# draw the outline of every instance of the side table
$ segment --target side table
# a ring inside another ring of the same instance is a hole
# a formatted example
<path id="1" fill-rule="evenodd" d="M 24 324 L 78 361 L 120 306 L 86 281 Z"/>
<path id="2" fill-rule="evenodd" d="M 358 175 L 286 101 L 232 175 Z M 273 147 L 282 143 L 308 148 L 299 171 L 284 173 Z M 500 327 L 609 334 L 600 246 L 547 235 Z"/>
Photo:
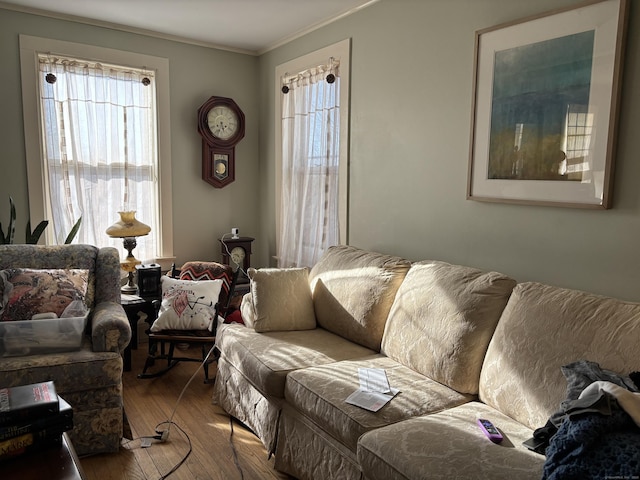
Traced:
<path id="1" fill-rule="evenodd" d="M 125 348 L 123 361 L 124 359 L 123 371 L 131 371 L 131 349 L 137 349 L 138 343 L 138 321 L 142 319 L 151 325 L 156 318 L 157 314 L 156 308 L 154 304 L 154 299 L 145 299 L 140 297 L 129 295 L 123 295 L 121 301 L 123 307 L 126 313 L 132 332 L 132 337 L 129 345 Z"/>
<path id="2" fill-rule="evenodd" d="M 2 478 L 9 480 L 37 480 L 82 480 L 86 479 L 82 467 L 71 442 L 65 431 L 62 436 L 62 445 L 35 452 L 30 452 L 5 461 L 1 465 Z"/>

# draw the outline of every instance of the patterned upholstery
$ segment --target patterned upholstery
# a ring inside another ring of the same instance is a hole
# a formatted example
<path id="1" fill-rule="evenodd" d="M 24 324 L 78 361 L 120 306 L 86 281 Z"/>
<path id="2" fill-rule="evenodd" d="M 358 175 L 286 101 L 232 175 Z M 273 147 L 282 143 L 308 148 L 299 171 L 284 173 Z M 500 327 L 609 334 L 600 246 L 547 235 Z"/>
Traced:
<path id="1" fill-rule="evenodd" d="M 120 272 L 119 255 L 115 248 L 99 248 L 88 245 L 43 246 L 33 245 L 0 245 L 0 269 L 13 267 L 43 269 L 81 268 L 89 270 L 89 280 L 86 303 L 91 310 L 87 334 L 80 350 L 70 352 L 10 357 L 0 357 L 0 386 L 13 386 L 51 380 L 55 382 L 57 392 L 74 408 L 74 428 L 69 434 L 78 455 L 118 451 L 123 433 L 122 368 L 123 364 L 121 353 L 131 339 L 131 329 L 125 313 L 120 303 Z"/>

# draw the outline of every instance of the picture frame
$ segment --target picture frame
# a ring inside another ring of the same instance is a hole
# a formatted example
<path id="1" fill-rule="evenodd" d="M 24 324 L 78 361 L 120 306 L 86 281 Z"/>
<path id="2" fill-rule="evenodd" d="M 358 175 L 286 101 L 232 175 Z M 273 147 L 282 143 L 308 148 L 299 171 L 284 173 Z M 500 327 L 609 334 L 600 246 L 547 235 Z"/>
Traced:
<path id="1" fill-rule="evenodd" d="M 477 31 L 475 37 L 474 74 L 467 199 L 479 201 L 601 209 L 611 208 L 613 190 L 612 186 L 618 113 L 629 0 L 595 0 Z"/>

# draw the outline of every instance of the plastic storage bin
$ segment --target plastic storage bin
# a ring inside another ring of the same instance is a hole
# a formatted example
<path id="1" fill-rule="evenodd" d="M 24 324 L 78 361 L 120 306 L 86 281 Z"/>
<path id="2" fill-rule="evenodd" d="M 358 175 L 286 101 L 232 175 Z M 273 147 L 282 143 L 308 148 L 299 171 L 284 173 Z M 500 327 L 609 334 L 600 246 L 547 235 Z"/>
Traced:
<path id="1" fill-rule="evenodd" d="M 82 344 L 88 313 L 81 317 L 77 317 L 0 322 L 0 356 L 18 356 L 79 350 Z"/>

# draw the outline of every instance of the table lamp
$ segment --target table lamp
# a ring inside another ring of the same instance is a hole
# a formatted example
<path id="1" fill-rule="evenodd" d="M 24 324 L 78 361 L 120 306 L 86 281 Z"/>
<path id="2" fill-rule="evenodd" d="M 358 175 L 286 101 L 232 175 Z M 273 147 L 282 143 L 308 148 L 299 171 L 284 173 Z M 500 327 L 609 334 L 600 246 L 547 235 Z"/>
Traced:
<path id="1" fill-rule="evenodd" d="M 135 211 L 122 211 L 118 212 L 121 219 L 106 229 L 106 234 L 113 238 L 123 238 L 124 247 L 128 252 L 126 259 L 120 264 L 122 269 L 128 273 L 128 283 L 121 288 L 122 293 L 129 294 L 137 294 L 137 288 L 134 278 L 134 274 L 137 265 L 142 263 L 135 258 L 132 252 L 137 244 L 136 237 L 146 235 L 150 232 L 151 228 L 135 218 Z"/>

